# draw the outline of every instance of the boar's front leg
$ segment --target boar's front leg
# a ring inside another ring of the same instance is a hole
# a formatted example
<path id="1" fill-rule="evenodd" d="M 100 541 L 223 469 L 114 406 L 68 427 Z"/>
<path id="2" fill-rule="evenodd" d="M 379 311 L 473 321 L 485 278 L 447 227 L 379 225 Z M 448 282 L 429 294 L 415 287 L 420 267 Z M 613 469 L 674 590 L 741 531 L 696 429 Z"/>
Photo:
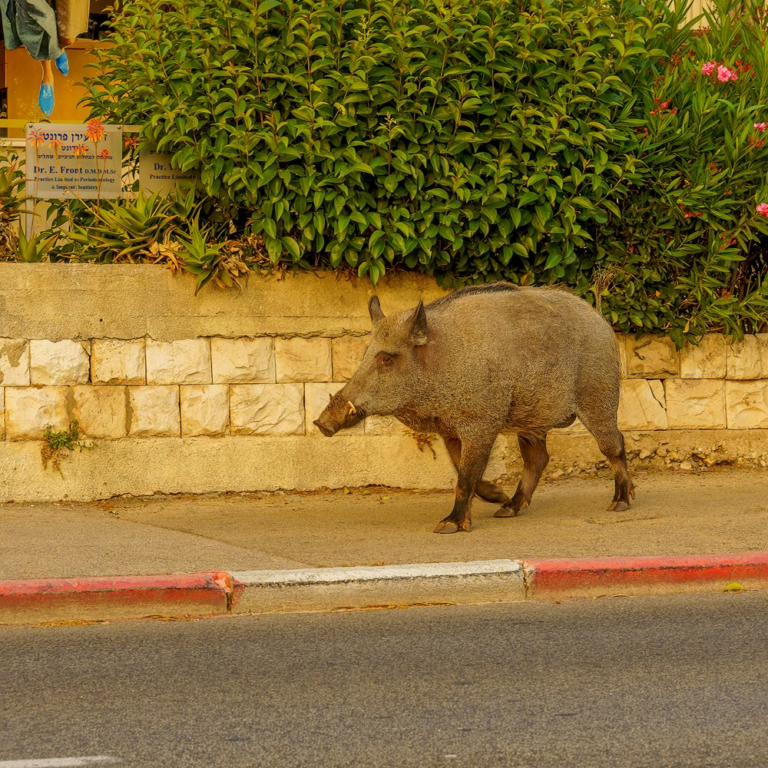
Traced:
<path id="1" fill-rule="evenodd" d="M 476 492 L 478 483 L 482 480 L 496 435 L 490 440 L 462 439 L 460 461 L 458 467 L 458 480 L 455 493 L 455 501 L 453 509 L 450 515 L 442 520 L 435 529 L 436 533 L 446 534 L 461 531 L 471 532 L 471 502 Z"/>
<path id="2" fill-rule="evenodd" d="M 475 494 L 488 503 L 504 504 L 508 502 L 509 498 L 504 491 L 500 487 L 489 481 L 481 479 L 477 484 Z M 457 438 L 452 438 L 445 437 L 443 438 L 451 459 L 458 472 L 461 459 L 461 441 Z"/>

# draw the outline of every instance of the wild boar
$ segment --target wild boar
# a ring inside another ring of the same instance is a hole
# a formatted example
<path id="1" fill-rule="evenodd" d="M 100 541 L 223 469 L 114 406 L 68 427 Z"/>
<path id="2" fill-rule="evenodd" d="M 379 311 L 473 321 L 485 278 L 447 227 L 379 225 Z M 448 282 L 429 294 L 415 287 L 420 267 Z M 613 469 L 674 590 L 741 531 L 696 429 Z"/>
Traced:
<path id="1" fill-rule="evenodd" d="M 416 431 L 440 434 L 458 472 L 453 511 L 434 529 L 437 534 L 471 530 L 471 503 L 474 495 L 501 505 L 495 517 L 512 517 L 528 506 L 549 457 L 546 442 L 548 430 L 570 426 L 578 416 L 612 466 L 616 489 L 609 510 L 627 510 L 635 489 L 628 473 L 623 436 L 616 425 L 620 386 L 620 363 L 617 343 L 610 325 L 587 303 L 569 292 L 548 288 L 521 288 L 505 282 L 461 289 L 434 302 L 385 317 L 376 295 L 368 303 L 373 329 L 371 342 L 357 371 L 314 423 L 329 437 L 371 415 L 392 415 Z M 511 500 L 499 487 L 483 479 L 490 452 L 499 433 L 516 431 L 524 466 L 518 487 Z"/>

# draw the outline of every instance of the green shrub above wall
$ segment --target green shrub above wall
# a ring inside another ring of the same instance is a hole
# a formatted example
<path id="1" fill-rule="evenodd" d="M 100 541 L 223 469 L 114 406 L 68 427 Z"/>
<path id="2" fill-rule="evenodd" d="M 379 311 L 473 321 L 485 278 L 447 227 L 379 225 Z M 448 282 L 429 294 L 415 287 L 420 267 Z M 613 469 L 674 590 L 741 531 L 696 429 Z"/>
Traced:
<path id="1" fill-rule="evenodd" d="M 203 194 L 243 232 L 263 236 L 271 259 L 311 267 L 351 267 L 376 281 L 389 268 L 413 269 L 435 276 L 443 285 L 503 279 L 526 284 L 566 283 L 587 296 L 601 295 L 603 313 L 621 330 L 669 333 L 677 343 L 710 327 L 734 332 L 762 330 L 768 306 L 768 219 L 757 211 L 768 198 L 768 136 L 753 126 L 768 121 L 768 37 L 758 9 L 730 13 L 732 2 L 710 19 L 711 33 L 698 38 L 683 22 L 685 8 L 670 11 L 662 0 L 564 1 L 438 0 L 172 0 L 127 2 L 115 20 L 113 40 L 89 82 L 92 113 L 108 120 L 143 126 L 140 142 L 171 153 L 178 168 L 199 170 Z M 738 79 L 701 71 L 709 61 L 723 66 Z"/>

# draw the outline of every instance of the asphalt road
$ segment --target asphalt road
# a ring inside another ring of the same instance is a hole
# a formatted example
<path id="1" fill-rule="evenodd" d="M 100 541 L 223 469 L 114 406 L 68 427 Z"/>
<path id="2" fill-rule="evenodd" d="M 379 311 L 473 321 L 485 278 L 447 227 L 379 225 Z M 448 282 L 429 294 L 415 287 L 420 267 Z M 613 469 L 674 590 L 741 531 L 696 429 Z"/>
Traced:
<path id="1" fill-rule="evenodd" d="M 482 606 L 218 619 L 193 622 L 143 622 L 92 626 L 0 630 L 0 768 L 26 765 L 19 761 L 105 756 L 122 766 L 227 766 L 653 766 L 768 766 L 768 595 L 745 593 Z M 34 762 L 34 766 L 87 764 L 71 762 Z"/>

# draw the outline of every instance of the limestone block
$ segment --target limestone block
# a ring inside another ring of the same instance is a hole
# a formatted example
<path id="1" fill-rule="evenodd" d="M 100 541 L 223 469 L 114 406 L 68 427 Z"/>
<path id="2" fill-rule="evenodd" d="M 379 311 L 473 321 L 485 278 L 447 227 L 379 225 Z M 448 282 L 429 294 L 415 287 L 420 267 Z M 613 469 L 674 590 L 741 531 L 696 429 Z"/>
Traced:
<path id="1" fill-rule="evenodd" d="M 313 422 L 319 416 L 328 404 L 330 397 L 343 387 L 344 383 L 307 383 L 305 389 L 306 433 L 313 435 L 322 435 Z M 353 427 L 339 431 L 336 436 L 343 436 L 357 434 L 363 434 L 365 429 L 364 422 L 360 422 Z"/>
<path id="2" fill-rule="evenodd" d="M 725 382 L 720 380 L 670 379 L 665 382 L 665 389 L 668 421 L 670 429 L 701 429 L 724 428 L 726 424 L 725 397 Z"/>
<path id="3" fill-rule="evenodd" d="M 230 408 L 231 432 L 235 435 L 304 435 L 304 387 L 300 384 L 255 384 L 253 385 L 232 385 L 230 391 Z"/>
<path id="4" fill-rule="evenodd" d="M 677 351 L 673 343 L 669 338 L 650 336 L 644 336 L 639 339 L 632 337 L 626 338 L 627 369 L 629 378 L 640 378 L 657 379 L 677 376 L 679 371 Z"/>
<path id="5" fill-rule="evenodd" d="M 29 344 L 26 340 L 0 338 L 0 386 L 28 386 L 30 382 L 29 359 Z"/>
<path id="6" fill-rule="evenodd" d="M 627 337 L 623 334 L 617 333 L 615 334 L 619 352 L 620 364 L 620 369 L 622 378 L 626 378 L 628 374 L 627 371 Z"/>
<path id="7" fill-rule="evenodd" d="M 768 333 L 756 334 L 757 341 L 760 348 L 761 356 L 761 367 L 762 369 L 761 378 L 768 379 Z"/>
<path id="8" fill-rule="evenodd" d="M 729 344 L 727 350 L 727 379 L 759 379 L 762 374 L 762 364 L 761 341 L 754 335 L 746 335 L 742 341 Z"/>
<path id="9" fill-rule="evenodd" d="M 622 382 L 621 395 L 618 416 L 619 428 L 623 430 L 643 430 L 668 429 L 668 424 L 664 387 L 660 380 L 628 379 Z"/>
<path id="10" fill-rule="evenodd" d="M 277 382 L 329 382 L 332 378 L 332 350 L 331 339 L 326 338 L 292 339 L 275 339 Z"/>
<path id="11" fill-rule="evenodd" d="M 92 342 L 91 365 L 91 379 L 93 384 L 112 385 L 142 385 L 146 383 L 146 364 L 145 343 L 144 339 L 133 340 L 98 339 Z"/>
<path id="12" fill-rule="evenodd" d="M 183 437 L 198 436 L 221 436 L 229 433 L 229 387 L 225 385 L 190 385 L 180 387 L 181 405 L 181 428 Z"/>
<path id="13" fill-rule="evenodd" d="M 41 439 L 48 425 L 56 431 L 67 430 L 70 421 L 67 406 L 68 387 L 53 386 L 49 387 L 5 388 L 6 433 L 8 440 Z"/>
<path id="14" fill-rule="evenodd" d="M 125 437 L 127 433 L 126 423 L 127 419 L 127 396 L 126 387 L 120 386 L 76 386 L 72 389 L 74 397 L 74 416 L 78 422 L 81 434 L 88 437 L 107 439 L 116 439 Z"/>
<path id="15" fill-rule="evenodd" d="M 726 390 L 727 422 L 729 429 L 768 429 L 768 381 L 759 381 L 726 381 Z"/>
<path id="16" fill-rule="evenodd" d="M 275 360 L 273 339 L 266 338 L 239 338 L 235 339 L 217 338 L 211 339 L 211 347 L 213 383 L 271 383 L 275 381 Z"/>
<path id="17" fill-rule="evenodd" d="M 392 416 L 369 416 L 364 420 L 365 430 L 365 434 L 376 435 L 399 435 L 408 434 L 410 431 L 404 424 Z"/>
<path id="18" fill-rule="evenodd" d="M 562 433 L 567 434 L 587 434 L 588 431 L 581 421 L 577 418 L 570 426 L 562 428 Z"/>
<path id="19" fill-rule="evenodd" d="M 90 362 L 89 353 L 81 342 L 66 340 L 55 342 L 44 340 L 31 340 L 30 345 L 30 381 L 32 385 L 60 385 L 83 384 L 89 382 L 90 368 Z"/>
<path id="20" fill-rule="evenodd" d="M 357 369 L 370 342 L 370 336 L 360 337 L 345 336 L 333 339 L 332 345 L 333 363 L 333 381 L 348 381 Z"/>
<path id="21" fill-rule="evenodd" d="M 210 384 L 212 380 L 210 343 L 208 339 L 193 339 L 168 342 L 159 342 L 147 339 L 146 349 L 147 383 L 155 385 L 182 384 Z"/>
<path id="22" fill-rule="evenodd" d="M 727 349 L 725 335 L 717 333 L 709 333 L 704 335 L 698 345 L 687 344 L 680 350 L 680 372 L 682 378 L 705 379 L 713 379 L 726 378 L 726 361 Z"/>
<path id="23" fill-rule="evenodd" d="M 5 411 L 4 407 L 5 399 L 5 389 L 2 387 L 0 387 L 0 440 L 3 440 L 5 437 Z"/>
<path id="24" fill-rule="evenodd" d="M 129 397 L 128 414 L 128 431 L 130 437 L 170 436 L 178 437 L 180 433 L 179 388 L 175 386 L 139 386 L 128 388 Z"/>

